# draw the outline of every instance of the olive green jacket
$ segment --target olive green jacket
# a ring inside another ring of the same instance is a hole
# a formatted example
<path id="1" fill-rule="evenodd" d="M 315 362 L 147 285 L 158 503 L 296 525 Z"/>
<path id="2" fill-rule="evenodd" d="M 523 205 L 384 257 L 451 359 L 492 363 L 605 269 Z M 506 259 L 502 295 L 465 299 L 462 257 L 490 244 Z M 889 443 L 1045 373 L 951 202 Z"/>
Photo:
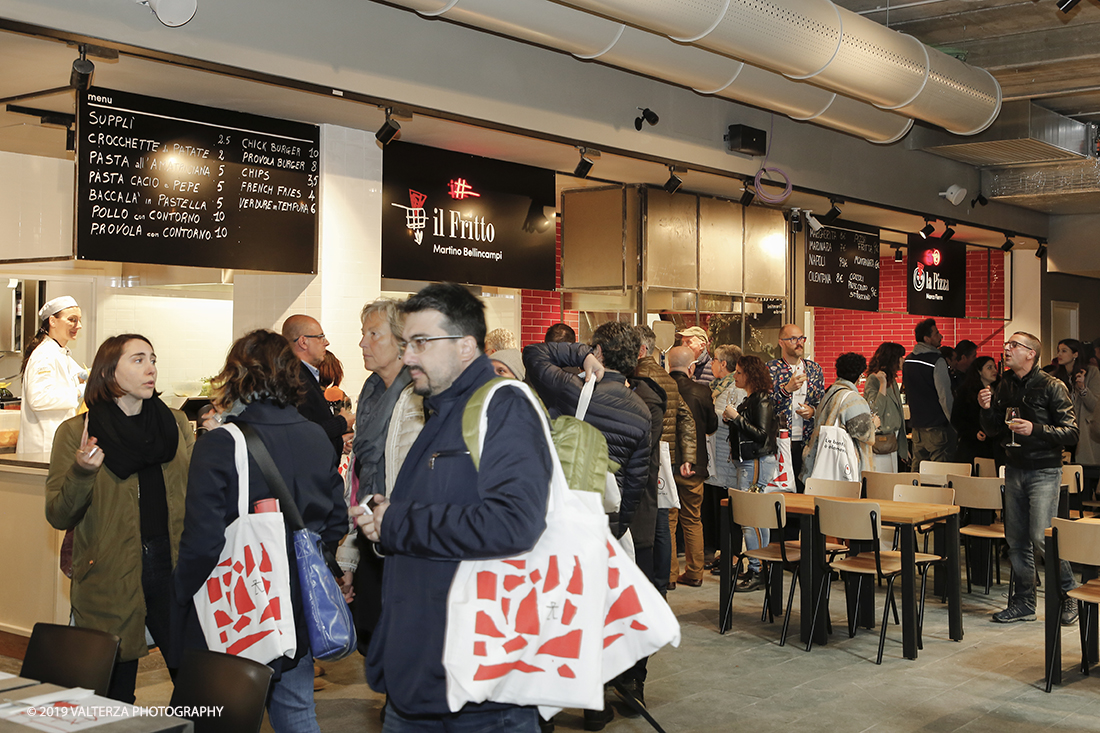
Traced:
<path id="1" fill-rule="evenodd" d="M 46 485 L 46 518 L 53 527 L 62 530 L 74 528 L 73 567 L 71 602 L 75 626 L 111 632 L 121 638 L 120 660 L 129 661 L 146 655 L 145 620 L 146 611 L 142 586 L 142 554 L 137 473 L 122 481 L 104 465 L 91 473 L 76 464 L 75 457 L 83 433 L 85 416 L 79 415 L 63 422 L 56 433 Z M 190 457 L 195 437 L 187 418 L 180 412 L 173 410 L 181 438 L 174 459 L 162 466 L 167 495 L 169 533 L 173 568 L 177 558 L 179 540 L 183 530 L 184 507 Z"/>

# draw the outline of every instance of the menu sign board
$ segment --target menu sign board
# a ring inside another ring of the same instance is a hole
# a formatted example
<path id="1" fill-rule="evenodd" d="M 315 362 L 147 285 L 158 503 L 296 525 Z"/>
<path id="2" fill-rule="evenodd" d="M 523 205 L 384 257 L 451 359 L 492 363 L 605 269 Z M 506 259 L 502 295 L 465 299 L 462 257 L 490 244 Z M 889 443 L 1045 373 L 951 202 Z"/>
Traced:
<path id="1" fill-rule="evenodd" d="M 390 143 L 385 149 L 383 162 L 382 277 L 399 279 L 446 281 L 552 291 L 556 285 L 556 230 L 553 224 L 555 197 L 555 173 L 549 170 L 405 143 Z"/>
<path id="2" fill-rule="evenodd" d="M 810 230 L 806 250 L 806 305 L 878 312 L 880 273 L 878 230 L 870 229 L 860 230 L 858 224 L 838 223 L 837 225 L 824 227 L 817 231 Z"/>
<path id="3" fill-rule="evenodd" d="M 961 318 L 965 317 L 966 246 L 962 243 L 933 237 L 926 239 L 912 233 L 908 239 L 907 309 L 909 314 Z"/>
<path id="4" fill-rule="evenodd" d="M 80 259 L 306 273 L 315 273 L 318 220 L 319 127 L 99 88 L 79 96 L 77 130 L 76 256 Z"/>

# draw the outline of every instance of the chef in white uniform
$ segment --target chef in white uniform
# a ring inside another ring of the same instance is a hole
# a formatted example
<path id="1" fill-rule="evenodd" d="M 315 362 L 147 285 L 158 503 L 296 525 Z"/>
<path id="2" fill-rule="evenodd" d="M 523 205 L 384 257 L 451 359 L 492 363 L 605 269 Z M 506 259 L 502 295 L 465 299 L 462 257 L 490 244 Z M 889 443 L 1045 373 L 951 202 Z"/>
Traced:
<path id="1" fill-rule="evenodd" d="M 82 400 L 87 371 L 72 358 L 66 344 L 75 339 L 82 326 L 80 308 L 72 296 L 62 296 L 45 303 L 38 312 L 40 329 L 27 348 L 22 368 L 22 395 L 20 429 L 17 446 L 17 454 L 50 453 L 55 433 L 62 421 L 74 416 Z"/>

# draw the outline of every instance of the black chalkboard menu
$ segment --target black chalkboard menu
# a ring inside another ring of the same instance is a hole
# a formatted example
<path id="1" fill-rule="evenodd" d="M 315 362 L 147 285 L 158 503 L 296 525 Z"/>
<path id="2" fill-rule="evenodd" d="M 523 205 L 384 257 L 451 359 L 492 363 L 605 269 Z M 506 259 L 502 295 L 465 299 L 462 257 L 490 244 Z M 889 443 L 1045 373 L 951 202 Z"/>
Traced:
<path id="1" fill-rule="evenodd" d="M 810 229 L 806 249 L 806 305 L 869 311 L 879 311 L 879 236 L 877 230 L 853 223 L 839 222 L 816 231 Z"/>
<path id="2" fill-rule="evenodd" d="M 75 246 L 77 259 L 306 273 L 315 273 L 317 260 L 317 190 L 319 167 L 319 127 L 309 125 L 94 87 L 78 97 Z"/>

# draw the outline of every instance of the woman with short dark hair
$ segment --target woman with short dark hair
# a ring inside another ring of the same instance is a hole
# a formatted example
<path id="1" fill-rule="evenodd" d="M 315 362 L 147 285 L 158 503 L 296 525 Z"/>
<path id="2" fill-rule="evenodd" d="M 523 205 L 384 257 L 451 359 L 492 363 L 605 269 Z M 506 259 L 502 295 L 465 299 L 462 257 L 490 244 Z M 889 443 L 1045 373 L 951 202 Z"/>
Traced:
<path id="1" fill-rule="evenodd" d="M 147 655 L 145 628 L 168 659 L 171 655 L 169 627 L 172 562 L 183 530 L 186 481 L 194 433 L 185 415 L 166 406 L 156 393 L 156 356 L 149 340 L 139 334 L 125 334 L 107 339 L 100 347 L 91 367 L 85 398 L 89 413 L 66 420 L 57 430 L 47 479 L 46 518 L 56 529 L 75 529 L 71 597 L 73 622 L 76 626 L 107 631 L 121 637 L 120 654 L 107 696 L 125 702 L 133 702 L 139 657 Z"/>
<path id="2" fill-rule="evenodd" d="M 317 533 L 331 552 L 348 530 L 347 508 L 343 496 L 343 483 L 336 469 L 333 446 L 320 426 L 305 419 L 297 410 L 301 383 L 299 361 L 281 335 L 264 329 L 251 332 L 233 344 L 222 372 L 213 379 L 216 406 L 224 410 L 229 422 L 250 425 L 268 450 L 295 501 L 306 527 Z M 224 549 L 226 528 L 237 518 L 238 477 L 234 458 L 235 440 L 227 430 L 214 429 L 205 435 L 195 448 L 188 484 L 187 513 L 174 579 L 183 646 L 206 648 L 192 598 L 205 584 Z M 298 580 L 292 540 L 288 531 L 287 548 L 296 639 L 296 656 L 266 661 L 277 672 L 267 709 L 276 733 L 307 733 L 318 730 L 313 700 L 313 667 Z M 274 496 L 253 457 L 249 457 L 249 506 Z"/>
<path id="3" fill-rule="evenodd" d="M 860 465 L 853 467 L 853 480 L 859 480 L 862 470 L 871 470 L 873 453 L 871 447 L 873 443 L 876 429 L 869 405 L 859 394 L 856 383 L 867 368 L 866 358 L 856 352 L 847 352 L 839 356 L 836 362 L 837 379 L 826 391 L 815 413 L 815 429 L 810 441 L 805 444 L 803 451 L 803 479 L 812 476 L 817 455 L 822 425 L 841 425 L 851 438 L 859 456 Z"/>

